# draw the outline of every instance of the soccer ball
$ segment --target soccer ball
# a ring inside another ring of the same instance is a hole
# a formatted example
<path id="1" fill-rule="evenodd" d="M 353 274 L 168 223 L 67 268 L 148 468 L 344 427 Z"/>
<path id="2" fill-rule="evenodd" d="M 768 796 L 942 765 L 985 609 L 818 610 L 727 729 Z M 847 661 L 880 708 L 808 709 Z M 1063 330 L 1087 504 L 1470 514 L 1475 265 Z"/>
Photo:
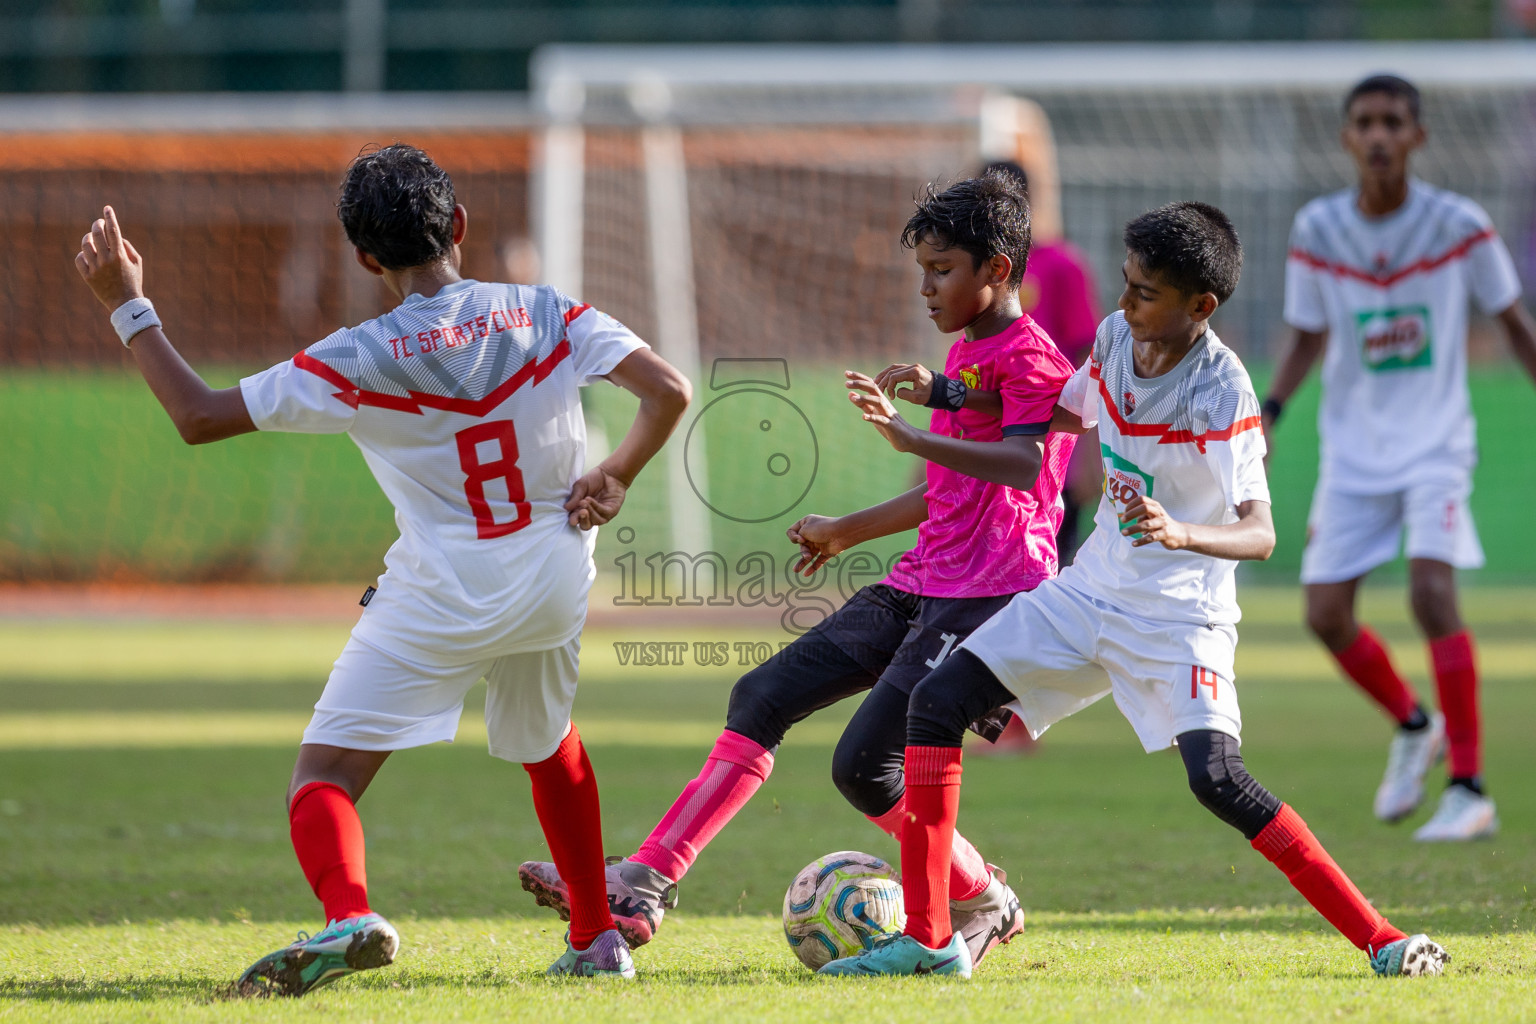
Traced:
<path id="1" fill-rule="evenodd" d="M 901 933 L 906 919 L 898 870 L 879 858 L 858 851 L 842 851 L 825 855 L 802 869 L 791 884 L 784 899 L 783 918 L 786 939 L 799 960 L 814 971 L 832 960 L 854 955 L 884 936 Z"/>

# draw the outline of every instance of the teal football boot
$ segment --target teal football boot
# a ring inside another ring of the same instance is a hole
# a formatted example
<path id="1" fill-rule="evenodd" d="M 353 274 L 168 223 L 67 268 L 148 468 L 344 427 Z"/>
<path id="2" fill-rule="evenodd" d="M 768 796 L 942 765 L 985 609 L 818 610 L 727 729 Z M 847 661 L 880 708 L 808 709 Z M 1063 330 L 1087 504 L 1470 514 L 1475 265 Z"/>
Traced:
<path id="1" fill-rule="evenodd" d="M 859 976 L 898 975 L 946 975 L 969 979 L 972 969 L 970 951 L 962 934 L 956 931 L 942 949 L 929 949 L 910 936 L 903 934 L 877 942 L 874 946 L 849 957 L 832 961 L 818 970 L 818 975 Z"/>
<path id="2" fill-rule="evenodd" d="M 1370 953 L 1371 965 L 1376 974 L 1383 976 L 1412 976 L 1441 975 L 1450 955 L 1438 944 L 1431 940 L 1424 934 L 1417 934 L 1388 944 Z"/>
<path id="3" fill-rule="evenodd" d="M 400 941 L 395 930 L 380 914 L 369 914 L 333 921 L 313 937 L 301 932 L 297 941 L 260 959 L 242 974 L 236 984 L 237 993 L 244 996 L 300 996 L 357 971 L 385 966 L 393 962 Z"/>

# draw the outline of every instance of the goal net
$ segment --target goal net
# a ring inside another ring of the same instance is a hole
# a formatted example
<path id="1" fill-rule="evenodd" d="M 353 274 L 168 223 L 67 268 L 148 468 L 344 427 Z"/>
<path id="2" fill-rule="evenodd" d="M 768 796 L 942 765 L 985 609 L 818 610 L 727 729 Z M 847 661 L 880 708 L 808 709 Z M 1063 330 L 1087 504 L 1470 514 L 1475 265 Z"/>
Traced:
<path id="1" fill-rule="evenodd" d="M 216 383 L 229 384 L 335 329 L 385 310 L 390 299 L 353 261 L 332 211 L 341 170 L 363 144 L 401 139 L 423 146 L 450 172 L 471 216 L 464 271 L 475 278 L 540 277 L 621 318 L 693 377 L 697 399 L 678 435 L 633 492 L 624 531 L 604 531 L 599 566 L 660 597 L 728 597 L 741 560 L 756 550 L 782 555 L 784 528 L 806 512 L 841 512 L 905 488 L 912 469 L 853 419 L 839 384 L 842 367 L 875 371 L 893 360 L 940 359 L 946 345 L 922 316 L 915 269 L 896 241 L 921 186 L 968 176 L 987 158 L 1013 157 L 1029 168 L 1037 237 L 1064 236 L 1084 252 L 1098 280 L 1101 312 L 1115 301 L 1123 222 L 1147 208 L 1182 197 L 1212 201 L 1233 216 L 1247 250 L 1243 283 L 1216 327 L 1250 363 L 1271 358 L 1279 336 L 1284 253 L 1291 216 L 1304 201 L 1352 180 L 1337 138 L 1342 90 L 1369 71 L 1396 70 L 1422 85 L 1430 139 L 1415 168 L 1426 180 L 1471 195 L 1488 209 L 1530 281 L 1536 200 L 1536 52 L 1522 43 L 1376 47 L 550 48 L 535 58 L 533 100 L 484 96 L 9 100 L 0 111 L 0 232 L 11 260 L 2 285 L 10 309 L 0 336 L 0 417 L 13 443 L 0 505 L 0 579 L 368 580 L 394 532 L 389 510 L 345 438 L 252 438 L 206 450 L 181 447 L 69 264 L 80 234 L 108 200 L 148 258 L 148 285 L 178 347 Z M 616 441 L 631 408 L 617 389 L 595 387 L 586 395 L 595 448 Z"/>

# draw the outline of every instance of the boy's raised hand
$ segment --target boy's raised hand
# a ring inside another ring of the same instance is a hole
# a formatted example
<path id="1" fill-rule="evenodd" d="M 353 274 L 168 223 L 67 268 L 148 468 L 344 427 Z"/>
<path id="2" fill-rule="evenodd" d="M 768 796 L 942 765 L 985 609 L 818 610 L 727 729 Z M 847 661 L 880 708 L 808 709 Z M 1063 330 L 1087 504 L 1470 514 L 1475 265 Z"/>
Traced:
<path id="1" fill-rule="evenodd" d="M 807 515 L 787 529 L 786 533 L 789 539 L 800 546 L 801 558 L 791 571 L 810 577 L 829 560 L 850 546 L 839 537 L 839 520 L 834 517 Z"/>
<path id="2" fill-rule="evenodd" d="M 902 418 L 874 380 L 865 374 L 851 370 L 845 372 L 845 385 L 848 389 L 850 399 L 860 410 L 865 421 L 872 423 L 897 451 L 909 451 L 914 429 Z"/>
<path id="3" fill-rule="evenodd" d="M 883 393 L 892 398 L 900 398 L 916 405 L 925 405 L 931 396 L 933 379 L 933 373 L 921 364 L 892 364 L 874 377 L 875 383 Z M 898 389 L 901 384 L 909 384 L 912 386 Z"/>
<path id="4" fill-rule="evenodd" d="M 143 261 L 139 254 L 123 235 L 112 207 L 105 206 L 101 217 L 94 222 L 89 232 L 82 238 L 80 250 L 75 259 L 77 270 L 96 296 L 109 311 L 114 311 L 128 300 L 143 297 Z"/>

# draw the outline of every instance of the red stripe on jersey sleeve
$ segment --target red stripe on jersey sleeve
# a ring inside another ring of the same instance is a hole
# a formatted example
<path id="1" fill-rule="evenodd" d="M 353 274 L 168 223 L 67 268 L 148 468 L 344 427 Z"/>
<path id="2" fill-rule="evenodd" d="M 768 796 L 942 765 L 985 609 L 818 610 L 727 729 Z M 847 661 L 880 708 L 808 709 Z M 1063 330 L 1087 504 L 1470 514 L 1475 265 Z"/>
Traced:
<path id="1" fill-rule="evenodd" d="M 564 321 L 568 325 L 587 311 L 592 308 L 590 304 L 583 304 L 573 307 L 564 314 Z"/>

